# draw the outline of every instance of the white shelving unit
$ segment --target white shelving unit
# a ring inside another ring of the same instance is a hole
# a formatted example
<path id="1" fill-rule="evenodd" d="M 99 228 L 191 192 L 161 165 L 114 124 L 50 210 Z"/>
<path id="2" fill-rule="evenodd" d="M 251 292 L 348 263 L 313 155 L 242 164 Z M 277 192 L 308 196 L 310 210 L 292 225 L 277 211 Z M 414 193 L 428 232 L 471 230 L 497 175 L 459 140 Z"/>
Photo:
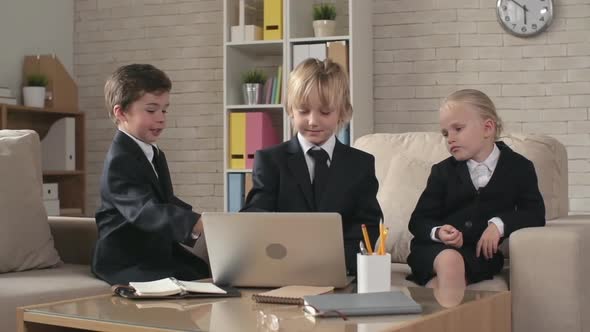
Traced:
<path id="1" fill-rule="evenodd" d="M 285 107 L 286 103 L 285 90 L 292 64 L 293 46 L 297 44 L 310 44 L 334 41 L 347 41 L 348 45 L 349 72 L 353 118 L 350 124 L 350 143 L 359 137 L 373 132 L 373 39 L 371 18 L 372 6 L 365 0 L 340 0 L 324 1 L 334 3 L 337 9 L 337 25 L 336 36 L 319 38 L 314 37 L 312 25 L 313 18 L 312 11 L 313 5 L 322 1 L 312 0 L 283 0 L 283 40 L 263 40 L 244 42 L 234 42 L 230 40 L 231 26 L 238 25 L 238 12 L 239 0 L 224 0 L 224 116 L 224 210 L 228 211 L 228 174 L 237 173 L 251 173 L 252 169 L 229 169 L 229 113 L 234 112 L 263 111 L 270 113 L 279 135 L 285 141 L 291 138 L 290 124 Z M 244 71 L 254 68 L 264 69 L 269 74 L 274 73 L 279 65 L 283 67 L 281 94 L 281 104 L 259 105 L 243 105 L 241 85 L 241 76 Z M 255 21 L 262 25 L 263 10 L 263 0 L 245 0 L 249 4 L 258 9 Z"/>

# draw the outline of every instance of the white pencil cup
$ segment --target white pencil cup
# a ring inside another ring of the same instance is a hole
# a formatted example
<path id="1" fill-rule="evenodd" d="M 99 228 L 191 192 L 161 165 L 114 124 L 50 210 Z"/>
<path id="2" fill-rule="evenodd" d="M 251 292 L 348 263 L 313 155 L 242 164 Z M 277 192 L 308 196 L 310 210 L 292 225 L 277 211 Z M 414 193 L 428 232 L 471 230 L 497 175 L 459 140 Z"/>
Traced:
<path id="1" fill-rule="evenodd" d="M 391 256 L 388 252 L 384 255 L 363 255 L 359 253 L 357 255 L 357 292 L 362 293 L 381 292 L 390 291 L 391 287 Z"/>

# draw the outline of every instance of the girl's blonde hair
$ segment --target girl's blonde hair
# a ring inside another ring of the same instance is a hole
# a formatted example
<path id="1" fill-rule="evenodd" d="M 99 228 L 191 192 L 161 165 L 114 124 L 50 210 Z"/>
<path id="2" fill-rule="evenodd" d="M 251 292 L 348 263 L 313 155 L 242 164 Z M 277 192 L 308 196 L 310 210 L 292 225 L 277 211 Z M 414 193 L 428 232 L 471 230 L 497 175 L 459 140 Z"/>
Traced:
<path id="1" fill-rule="evenodd" d="M 490 98 L 484 93 L 478 90 L 472 89 L 462 89 L 464 90 L 459 90 L 446 97 L 442 104 L 441 109 L 452 108 L 459 104 L 467 104 L 473 106 L 478 112 L 483 120 L 491 119 L 495 124 L 496 129 L 495 138 L 496 141 L 500 138 L 503 128 L 503 124 L 501 119 L 498 115 L 494 104 Z"/>
<path id="2" fill-rule="evenodd" d="M 338 64 L 328 59 L 322 61 L 312 58 L 308 58 L 298 65 L 291 73 L 288 81 L 287 100 L 287 112 L 292 118 L 294 109 L 307 109 L 312 106 L 309 102 L 310 95 L 313 89 L 317 89 L 319 96 L 322 108 L 327 110 L 339 112 L 339 129 L 349 122 L 352 116 L 352 107 L 350 101 L 350 94 L 349 89 L 348 76 L 344 69 Z"/>

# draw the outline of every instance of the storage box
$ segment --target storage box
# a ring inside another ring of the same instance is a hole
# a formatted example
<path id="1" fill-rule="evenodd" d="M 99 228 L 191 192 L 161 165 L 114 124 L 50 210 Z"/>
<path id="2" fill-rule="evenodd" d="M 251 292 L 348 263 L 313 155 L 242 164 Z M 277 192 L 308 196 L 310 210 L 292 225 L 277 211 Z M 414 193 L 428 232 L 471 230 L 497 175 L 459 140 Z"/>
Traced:
<path id="1" fill-rule="evenodd" d="M 56 183 L 44 183 L 43 186 L 43 200 L 57 200 L 58 198 L 58 184 Z"/>
<path id="2" fill-rule="evenodd" d="M 59 216 L 60 214 L 60 201 L 58 200 L 44 200 L 43 202 L 46 212 L 48 216 Z"/>

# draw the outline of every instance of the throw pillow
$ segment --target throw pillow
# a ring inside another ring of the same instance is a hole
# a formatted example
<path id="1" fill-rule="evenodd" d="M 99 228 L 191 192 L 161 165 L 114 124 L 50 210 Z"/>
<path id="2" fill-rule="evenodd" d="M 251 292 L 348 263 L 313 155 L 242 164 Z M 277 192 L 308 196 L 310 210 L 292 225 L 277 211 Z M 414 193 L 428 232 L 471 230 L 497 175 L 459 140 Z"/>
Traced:
<path id="1" fill-rule="evenodd" d="M 386 244 L 386 248 L 391 254 L 393 263 L 405 263 L 410 252 L 410 242 L 413 237 L 408 229 L 408 222 L 419 198 L 425 188 L 428 177 L 430 174 L 432 163 L 414 158 L 401 153 L 395 153 L 391 159 L 388 170 L 383 182 L 380 187 L 377 197 L 382 209 L 384 216 L 384 225 L 389 228 L 389 234 Z"/>
<path id="2" fill-rule="evenodd" d="M 0 212 L 2 220 L 0 224 L 0 273 L 11 272 L 50 267 L 59 263 L 60 259 L 54 245 L 42 200 L 42 181 L 40 155 L 40 141 L 36 132 L 29 130 L 0 130 L 0 195 Z"/>

